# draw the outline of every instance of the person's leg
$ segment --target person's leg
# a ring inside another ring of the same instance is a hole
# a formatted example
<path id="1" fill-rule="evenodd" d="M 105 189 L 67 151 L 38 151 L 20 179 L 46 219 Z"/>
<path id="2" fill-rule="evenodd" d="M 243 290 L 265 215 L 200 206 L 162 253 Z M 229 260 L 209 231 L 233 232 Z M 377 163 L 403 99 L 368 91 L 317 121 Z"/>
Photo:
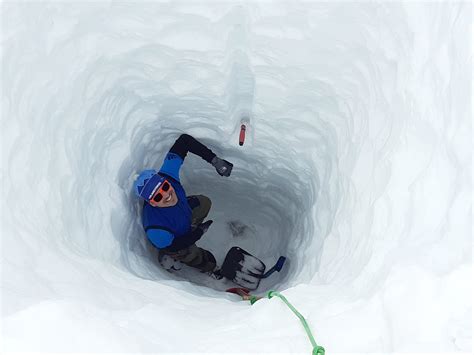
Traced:
<path id="1" fill-rule="evenodd" d="M 162 255 L 166 254 L 179 261 L 189 266 L 194 267 L 206 272 L 214 270 L 216 266 L 216 260 L 212 253 L 193 244 L 189 247 L 175 252 L 170 252 L 165 249 L 161 249 L 159 253 Z M 210 199 L 203 195 L 187 196 L 190 206 L 195 206 L 192 209 L 192 227 L 196 227 L 198 224 L 202 223 L 207 216 L 210 210 L 212 204 Z"/>
<path id="2" fill-rule="evenodd" d="M 182 260 L 182 262 L 189 266 L 194 267 L 206 272 L 213 271 L 216 266 L 216 260 L 212 253 L 202 248 L 198 247 L 194 244 L 188 248 L 189 252 Z"/>
<path id="3" fill-rule="evenodd" d="M 189 266 L 194 267 L 202 271 L 208 272 L 214 270 L 216 266 L 216 260 L 212 253 L 204 249 L 200 248 L 194 244 L 189 247 L 176 252 L 169 252 L 165 250 L 161 250 L 160 253 L 164 253 L 181 262 Z"/>
<path id="4" fill-rule="evenodd" d="M 197 198 L 199 202 L 199 205 L 193 208 L 192 211 L 192 218 L 191 225 L 196 226 L 203 222 L 204 220 L 207 216 L 210 210 L 212 204 L 210 199 L 207 197 L 203 195 L 194 195 L 196 196 L 191 196 L 188 198 Z"/>

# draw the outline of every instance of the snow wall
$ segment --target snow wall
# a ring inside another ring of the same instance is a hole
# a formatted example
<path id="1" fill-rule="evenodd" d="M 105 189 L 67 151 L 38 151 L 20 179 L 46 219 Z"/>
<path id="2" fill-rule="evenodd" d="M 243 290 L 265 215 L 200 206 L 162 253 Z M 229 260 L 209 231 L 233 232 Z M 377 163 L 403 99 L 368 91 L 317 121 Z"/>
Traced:
<path id="1" fill-rule="evenodd" d="M 217 221 L 198 244 L 212 251 L 220 263 L 229 247 L 237 244 L 271 265 L 280 254 L 289 258 L 283 271 L 265 280 L 256 294 L 273 289 L 281 291 L 306 317 L 318 342 L 330 352 L 472 352 L 471 82 L 472 10 L 469 2 L 412 3 L 408 2 L 167 2 L 7 2 L 2 4 L 2 351 L 167 353 L 310 353 L 312 348 L 299 321 L 279 299 L 262 300 L 251 306 L 205 281 L 189 282 L 158 267 L 155 250 L 146 242 L 140 223 L 140 203 L 130 190 L 134 174 L 145 168 L 159 167 L 167 150 L 182 132 L 193 135 L 235 166 L 230 178 L 222 178 L 202 160 L 189 154 L 182 169 L 182 180 L 188 194 L 203 193 L 214 201 L 210 217 Z M 247 141 L 241 148 L 237 142 L 242 117 L 248 117 Z M 232 234 L 228 227 L 232 222 L 244 227 L 242 234 Z"/>

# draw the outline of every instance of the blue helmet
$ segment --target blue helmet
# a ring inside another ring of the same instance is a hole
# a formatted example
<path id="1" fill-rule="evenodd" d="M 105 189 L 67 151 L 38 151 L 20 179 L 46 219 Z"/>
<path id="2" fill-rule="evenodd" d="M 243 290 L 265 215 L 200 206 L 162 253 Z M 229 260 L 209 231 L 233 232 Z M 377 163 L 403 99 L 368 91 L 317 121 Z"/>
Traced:
<path id="1" fill-rule="evenodd" d="M 134 191 L 137 196 L 149 201 L 152 196 L 153 191 L 155 191 L 156 186 L 160 185 L 166 179 L 159 175 L 156 170 L 152 169 L 148 169 L 141 172 L 134 182 Z"/>

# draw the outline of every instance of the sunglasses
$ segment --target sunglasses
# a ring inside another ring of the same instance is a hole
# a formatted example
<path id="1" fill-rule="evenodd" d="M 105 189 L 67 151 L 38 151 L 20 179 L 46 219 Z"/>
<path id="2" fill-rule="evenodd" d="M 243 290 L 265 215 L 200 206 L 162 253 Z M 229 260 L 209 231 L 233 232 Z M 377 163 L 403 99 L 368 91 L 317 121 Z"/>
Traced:
<path id="1" fill-rule="evenodd" d="M 162 192 L 165 192 L 169 190 L 171 185 L 170 184 L 167 180 L 165 180 L 157 191 L 152 197 L 152 200 L 157 203 L 158 203 L 163 199 L 163 195 Z"/>

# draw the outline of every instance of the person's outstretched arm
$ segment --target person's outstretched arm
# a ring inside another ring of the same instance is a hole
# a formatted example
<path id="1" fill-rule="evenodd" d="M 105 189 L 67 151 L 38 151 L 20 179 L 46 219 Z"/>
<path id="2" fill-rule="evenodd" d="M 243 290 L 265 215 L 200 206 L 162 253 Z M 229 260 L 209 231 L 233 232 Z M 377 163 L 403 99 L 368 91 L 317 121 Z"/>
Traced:
<path id="1" fill-rule="evenodd" d="M 173 153 L 179 156 L 183 161 L 189 151 L 205 160 L 209 163 L 211 163 L 213 158 L 217 155 L 203 144 L 197 140 L 193 137 L 187 134 L 182 134 L 175 142 L 171 148 L 168 154 Z"/>
<path id="2" fill-rule="evenodd" d="M 175 142 L 169 151 L 165 158 L 165 160 L 159 172 L 170 176 L 178 181 L 179 181 L 179 171 L 188 152 L 195 154 L 214 166 L 219 174 L 223 176 L 229 176 L 233 166 L 231 163 L 217 157 L 215 153 L 193 137 L 187 134 L 182 134 Z"/>

